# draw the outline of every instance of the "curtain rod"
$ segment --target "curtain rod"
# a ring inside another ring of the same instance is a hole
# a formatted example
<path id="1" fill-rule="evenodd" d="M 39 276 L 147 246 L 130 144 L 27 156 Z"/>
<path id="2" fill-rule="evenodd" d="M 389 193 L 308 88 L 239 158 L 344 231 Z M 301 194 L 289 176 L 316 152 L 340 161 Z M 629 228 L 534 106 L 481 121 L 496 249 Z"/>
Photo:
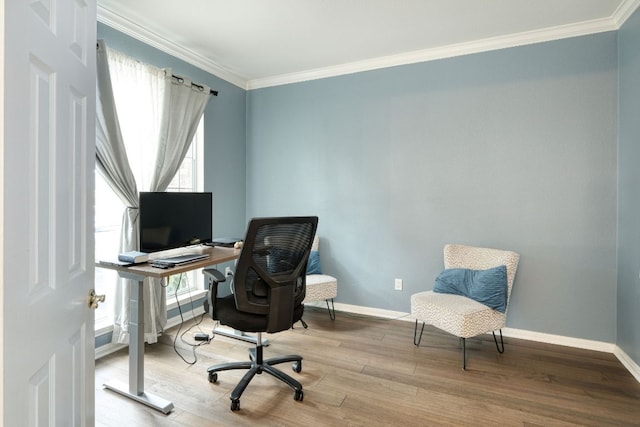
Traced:
<path id="1" fill-rule="evenodd" d="M 179 83 L 183 83 L 184 82 L 184 78 L 176 75 L 172 75 L 172 78 L 177 79 Z M 191 82 L 191 86 L 193 86 L 201 90 L 205 89 L 204 88 L 204 86 Z M 210 89 L 210 94 L 214 96 L 218 96 L 218 91 Z"/>
<path id="2" fill-rule="evenodd" d="M 172 79 L 173 78 L 177 79 L 180 83 L 184 83 L 184 78 L 180 77 L 181 76 L 172 75 Z M 191 85 L 202 90 L 205 88 L 201 85 L 192 82 Z M 214 96 L 218 96 L 218 91 L 211 89 L 210 94 Z M 99 43 L 96 43 L 96 48 L 99 49 Z"/>

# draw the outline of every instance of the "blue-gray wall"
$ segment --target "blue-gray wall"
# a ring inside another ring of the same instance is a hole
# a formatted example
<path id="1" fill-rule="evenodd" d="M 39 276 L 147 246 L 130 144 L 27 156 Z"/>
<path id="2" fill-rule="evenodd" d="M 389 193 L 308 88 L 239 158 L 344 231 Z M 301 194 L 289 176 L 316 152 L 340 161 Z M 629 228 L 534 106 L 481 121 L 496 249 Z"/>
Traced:
<path id="1" fill-rule="evenodd" d="M 163 68 L 171 68 L 173 73 L 191 78 L 195 82 L 205 84 L 220 92 L 217 97 L 212 97 L 205 111 L 204 147 L 205 175 L 205 191 L 213 192 L 213 225 L 214 235 L 218 237 L 234 235 L 243 235 L 246 227 L 245 206 L 245 164 L 246 150 L 245 137 L 246 91 L 196 67 L 141 42 L 98 22 L 97 33 L 99 39 L 104 39 L 107 45 L 142 61 Z"/>
<path id="2" fill-rule="evenodd" d="M 247 216 L 318 214 L 323 269 L 340 280 L 337 302 L 408 312 L 412 293 L 432 288 L 433 280 L 442 268 L 442 245 L 451 242 L 511 249 L 521 254 L 507 325 L 513 328 L 614 343 L 616 339 L 617 34 L 612 32 L 448 59 L 250 91 L 248 95 L 247 134 Z M 404 278 L 404 291 L 393 291 L 394 278 Z"/>
<path id="3" fill-rule="evenodd" d="M 617 322 L 618 346 L 638 364 L 640 364 L 640 193 L 640 168 L 638 164 L 640 157 L 640 12 L 636 11 L 632 17 L 625 23 L 619 32 L 619 70 L 620 74 L 619 95 L 619 174 L 618 231 L 618 303 Z"/>
<path id="4" fill-rule="evenodd" d="M 214 228 L 217 235 L 243 235 L 247 218 L 260 215 L 319 214 L 323 268 L 341 279 L 338 302 L 407 312 L 411 293 L 430 288 L 442 264 L 441 247 L 449 241 L 514 249 L 522 255 L 507 326 L 533 331 L 616 343 L 638 363 L 640 359 L 640 278 L 640 202 L 637 196 L 640 174 L 634 162 L 639 156 L 640 121 L 636 117 L 640 107 L 640 18 L 637 12 L 618 33 L 608 33 L 246 92 L 199 69 L 98 23 L 98 36 L 113 47 L 156 66 L 167 67 L 221 91 L 205 111 L 206 189 L 214 192 Z M 393 278 L 405 279 L 405 291 L 393 291 Z M 616 218 L 619 240 L 616 266 Z"/>

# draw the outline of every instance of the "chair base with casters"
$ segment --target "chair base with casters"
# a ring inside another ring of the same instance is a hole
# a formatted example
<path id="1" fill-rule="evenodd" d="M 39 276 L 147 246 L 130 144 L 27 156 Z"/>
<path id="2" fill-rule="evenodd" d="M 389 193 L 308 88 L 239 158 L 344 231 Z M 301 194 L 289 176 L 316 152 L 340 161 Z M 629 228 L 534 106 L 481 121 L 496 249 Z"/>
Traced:
<path id="1" fill-rule="evenodd" d="M 241 380 L 236 386 L 230 395 L 231 405 L 231 410 L 236 411 L 240 409 L 240 397 L 251 381 L 255 376 L 265 372 L 289 385 L 294 391 L 294 400 L 302 402 L 304 395 L 301 383 L 282 371 L 274 367 L 274 365 L 290 362 L 293 362 L 292 366 L 293 372 L 300 373 L 302 368 L 302 357 L 297 355 L 290 355 L 271 358 L 265 360 L 263 357 L 263 347 L 260 343 L 262 342 L 261 332 L 257 332 L 257 346 L 249 350 L 250 361 L 244 362 L 235 362 L 212 366 L 208 368 L 208 381 L 212 383 L 217 383 L 217 373 L 222 371 L 242 369 L 247 371 Z"/>
<path id="2" fill-rule="evenodd" d="M 463 370 L 467 368 L 466 345 L 466 339 L 491 332 L 497 349 L 500 354 L 504 353 L 504 344 L 502 330 L 506 323 L 506 313 L 495 310 L 475 300 L 462 295 L 425 291 L 411 295 L 411 316 L 415 318 L 414 335 L 414 345 L 419 346 L 425 325 L 428 324 L 460 338 L 462 342 L 462 364 Z M 509 299 L 519 259 L 519 254 L 509 251 L 460 245 L 446 245 L 444 249 L 444 264 L 446 269 L 461 269 L 484 270 L 503 265 L 506 266 L 507 282 L 507 305 Z M 500 344 L 497 339 L 496 331 L 500 332 Z M 418 333 L 419 322 L 423 325 Z"/>
<path id="3" fill-rule="evenodd" d="M 294 372 L 302 372 L 302 356 L 292 355 L 264 359 L 262 333 L 276 333 L 290 329 L 303 316 L 306 285 L 306 268 L 312 242 L 317 226 L 317 217 L 274 217 L 269 218 L 255 218 L 250 221 L 242 249 L 236 266 L 230 295 L 218 294 L 218 284 L 226 279 L 221 273 L 213 268 L 202 270 L 209 284 L 207 300 L 211 318 L 234 330 L 257 334 L 255 347 L 249 351 L 249 360 L 212 366 L 207 369 L 209 382 L 214 383 L 218 381 L 218 372 L 241 369 L 247 371 L 230 395 L 232 412 L 240 409 L 240 398 L 254 377 L 265 372 L 290 386 L 294 391 L 294 400 L 303 401 L 303 388 L 299 382 L 274 366 L 291 361 Z"/>
<path id="4" fill-rule="evenodd" d="M 234 411 L 240 410 L 240 398 L 252 379 L 256 376 L 265 372 L 284 382 L 294 390 L 294 400 L 303 401 L 303 389 L 301 383 L 274 366 L 282 363 L 293 362 L 292 366 L 293 372 L 300 373 L 302 369 L 302 357 L 298 355 L 289 355 L 270 358 L 265 360 L 263 356 L 265 341 L 262 337 L 261 327 L 256 328 L 254 321 L 260 324 L 264 322 L 263 316 L 250 316 L 237 319 L 233 326 L 239 329 L 256 334 L 255 347 L 249 349 L 249 361 L 233 362 L 211 366 L 207 369 L 209 383 L 216 383 L 218 379 L 218 372 L 243 369 L 247 371 L 230 395 L 231 404 L 230 409 Z M 235 309 L 235 301 L 233 295 L 216 299 L 216 309 L 221 318 L 233 319 L 232 313 Z M 301 320 L 305 305 L 298 305 L 294 311 L 293 316 L 293 323 Z M 219 279 L 221 275 L 217 270 L 207 269 L 202 272 L 210 278 Z M 211 283 L 213 289 L 217 288 L 217 281 Z"/>

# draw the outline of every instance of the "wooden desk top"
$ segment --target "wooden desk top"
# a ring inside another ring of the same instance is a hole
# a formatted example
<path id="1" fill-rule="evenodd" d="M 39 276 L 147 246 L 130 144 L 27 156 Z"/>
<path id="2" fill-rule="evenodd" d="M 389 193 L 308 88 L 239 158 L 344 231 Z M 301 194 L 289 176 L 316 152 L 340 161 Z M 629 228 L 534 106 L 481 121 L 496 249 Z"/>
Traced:
<path id="1" fill-rule="evenodd" d="M 107 261 L 100 261 L 96 263 L 96 267 L 114 270 L 118 271 L 121 276 L 140 276 L 162 278 L 222 263 L 234 260 L 239 257 L 241 250 L 239 249 L 220 247 L 209 247 L 203 246 L 196 248 L 189 248 L 188 253 L 194 253 L 208 254 L 209 257 L 201 260 L 165 269 L 153 267 L 148 263 L 137 264 L 128 266 L 123 266 Z"/>

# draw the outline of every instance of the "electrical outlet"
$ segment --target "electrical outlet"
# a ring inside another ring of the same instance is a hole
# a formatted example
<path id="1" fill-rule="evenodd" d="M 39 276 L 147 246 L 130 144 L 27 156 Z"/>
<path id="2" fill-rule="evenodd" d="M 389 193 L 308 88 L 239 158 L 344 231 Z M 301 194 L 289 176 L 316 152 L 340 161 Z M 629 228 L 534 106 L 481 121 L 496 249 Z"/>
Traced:
<path id="1" fill-rule="evenodd" d="M 226 267 L 225 272 L 225 277 L 228 276 L 232 275 L 232 271 L 231 267 Z"/>
<path id="2" fill-rule="evenodd" d="M 402 290 L 403 288 L 403 280 L 399 278 L 396 278 L 395 281 L 394 289 L 397 290 Z"/>

